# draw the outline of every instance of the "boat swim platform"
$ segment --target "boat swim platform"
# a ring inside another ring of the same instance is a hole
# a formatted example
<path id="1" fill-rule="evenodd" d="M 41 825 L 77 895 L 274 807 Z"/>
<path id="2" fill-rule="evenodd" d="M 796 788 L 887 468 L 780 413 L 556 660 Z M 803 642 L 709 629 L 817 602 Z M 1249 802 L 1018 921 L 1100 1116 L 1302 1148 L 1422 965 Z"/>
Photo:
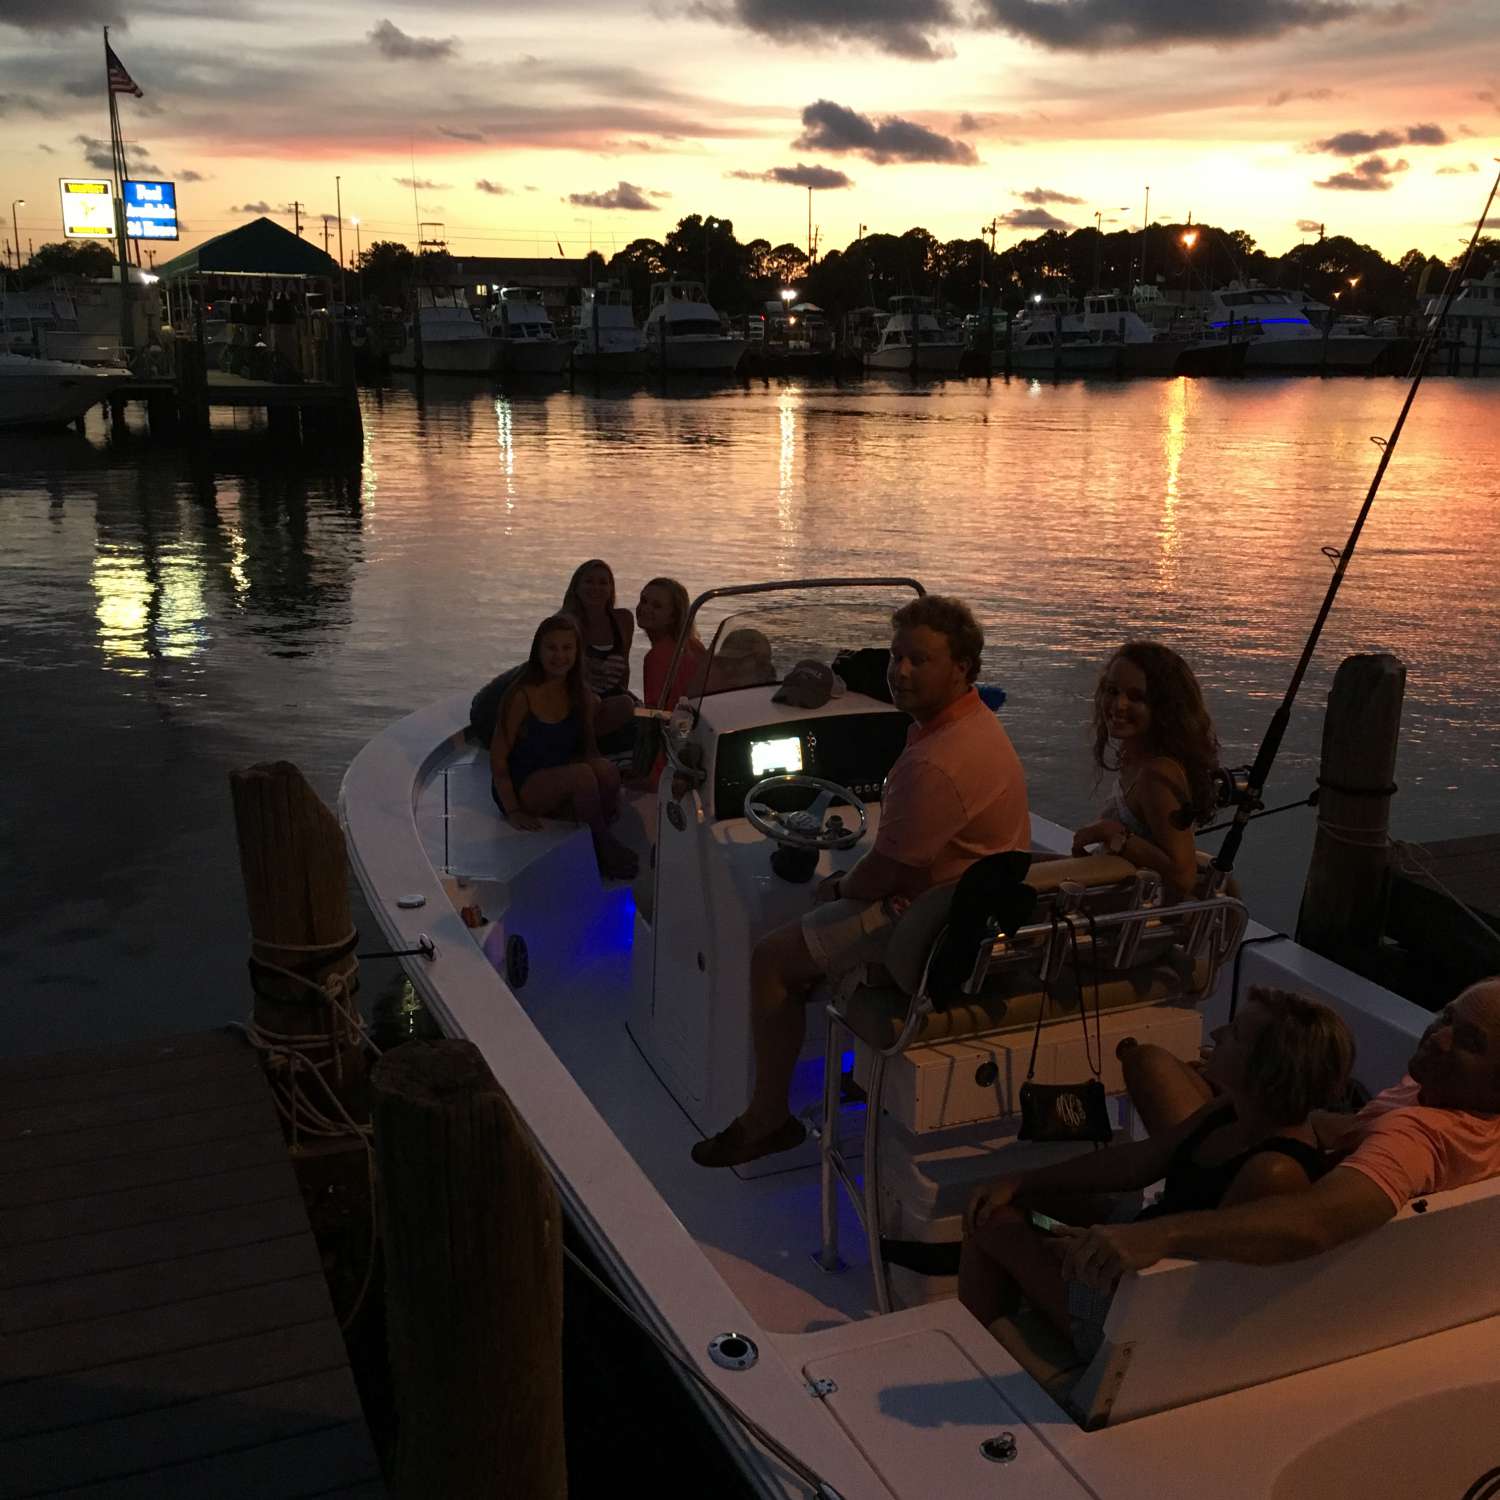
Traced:
<path id="1" fill-rule="evenodd" d="M 225 1030 L 0 1062 L 0 1500 L 59 1495 L 74 1500 L 169 1500 L 212 1495 L 218 1500 L 374 1500 L 386 1493 L 271 1092 L 257 1055 L 238 1034 Z"/>

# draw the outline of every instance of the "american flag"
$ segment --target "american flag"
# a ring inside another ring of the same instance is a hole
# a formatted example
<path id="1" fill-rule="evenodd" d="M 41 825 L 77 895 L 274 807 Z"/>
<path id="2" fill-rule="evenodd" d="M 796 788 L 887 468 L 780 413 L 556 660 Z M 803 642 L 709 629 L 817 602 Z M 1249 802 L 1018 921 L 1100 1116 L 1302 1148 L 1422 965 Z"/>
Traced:
<path id="1" fill-rule="evenodd" d="M 108 42 L 106 42 L 106 55 L 108 86 L 110 94 L 128 94 L 143 98 L 143 91 L 135 82 Z"/>

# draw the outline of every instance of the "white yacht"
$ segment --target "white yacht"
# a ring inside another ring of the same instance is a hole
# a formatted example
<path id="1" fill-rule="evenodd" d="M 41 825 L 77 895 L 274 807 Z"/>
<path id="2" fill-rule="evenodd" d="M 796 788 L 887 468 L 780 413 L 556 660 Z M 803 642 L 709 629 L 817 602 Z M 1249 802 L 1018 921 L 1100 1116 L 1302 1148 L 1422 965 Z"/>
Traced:
<path id="1" fill-rule="evenodd" d="M 644 336 L 635 321 L 632 299 L 628 288 L 611 280 L 583 290 L 573 362 L 578 370 L 601 374 L 633 374 L 644 370 L 647 356 Z"/>
<path id="2" fill-rule="evenodd" d="M 1124 346 L 1119 340 L 1105 340 L 1098 330 L 1089 328 L 1075 298 L 1062 295 L 1037 295 L 1019 312 L 1011 324 L 1008 356 L 1011 369 L 1025 373 L 1071 374 L 1120 373 L 1124 363 Z"/>
<path id="3" fill-rule="evenodd" d="M 865 368 L 886 371 L 910 371 L 918 373 L 951 373 L 958 369 L 964 350 L 964 340 L 947 335 L 937 320 L 932 299 L 914 296 L 898 296 L 890 300 L 890 314 L 881 330 L 878 346 L 864 354 Z"/>
<path id="4" fill-rule="evenodd" d="M 702 283 L 675 279 L 652 285 L 650 306 L 644 330 L 648 359 L 656 366 L 667 370 L 730 373 L 738 366 L 746 347 L 745 340 L 725 334 L 719 315 L 709 302 Z"/>
<path id="5" fill-rule="evenodd" d="M 95 405 L 107 399 L 110 390 L 128 378 L 129 372 L 121 367 L 98 367 L 0 350 L 0 429 L 27 426 L 64 425 L 83 415 Z"/>
<path id="6" fill-rule="evenodd" d="M 499 350 L 474 315 L 464 286 L 419 285 L 416 289 L 416 322 L 408 316 L 402 344 L 389 354 L 392 367 L 399 370 L 421 369 L 432 373 L 491 374 L 497 369 Z"/>
<path id="7" fill-rule="evenodd" d="M 1482 278 L 1468 278 L 1463 282 L 1450 307 L 1444 325 L 1444 345 L 1450 359 L 1456 346 L 1457 370 L 1462 373 L 1500 368 L 1500 264 Z M 1430 328 L 1442 304 L 1442 295 L 1428 296 L 1423 309 L 1424 326 Z M 1441 353 L 1434 356 L 1433 369 L 1447 369 L 1446 357 Z"/>
<path id="8" fill-rule="evenodd" d="M 1366 335 L 1329 331 L 1314 325 L 1307 316 L 1308 300 L 1295 293 L 1257 285 L 1244 286 L 1237 283 L 1206 293 L 1206 321 L 1211 330 L 1247 340 L 1246 369 L 1253 370 L 1369 369 L 1387 346 L 1387 340 Z"/>
<path id="9" fill-rule="evenodd" d="M 734 1170 L 704 1171 L 688 1150 L 744 1107 L 752 1074 L 747 958 L 756 937 L 806 908 L 812 876 L 847 867 L 878 830 L 881 786 L 909 728 L 905 715 L 854 688 L 814 709 L 775 702 L 770 684 L 713 692 L 678 706 L 665 734 L 682 791 L 631 801 L 616 829 L 655 852 L 635 886 L 601 883 L 587 829 L 556 821 L 533 833 L 506 824 L 490 800 L 488 755 L 467 741 L 468 695 L 435 703 L 392 726 L 358 754 L 341 787 L 340 810 L 355 873 L 391 946 L 424 955 L 403 959 L 414 987 L 446 1034 L 475 1043 L 543 1154 L 572 1227 L 643 1324 L 696 1371 L 687 1387 L 757 1497 L 862 1500 L 1163 1500 L 1325 1500 L 1331 1496 L 1458 1500 L 1500 1473 L 1494 1411 L 1500 1395 L 1500 1180 L 1429 1196 L 1368 1236 L 1320 1256 L 1276 1267 L 1166 1261 L 1122 1280 L 1091 1362 L 1058 1360 L 1005 1319 L 986 1330 L 955 1300 L 951 1261 L 966 1200 L 977 1182 L 1087 1147 L 1019 1141 L 1015 1097 L 1048 983 L 1073 1000 L 1041 1029 L 1041 1077 L 1080 1077 L 1079 994 L 1102 994 L 1100 1063 L 1116 1131 L 1135 1131 L 1113 1054 L 1121 1035 L 1145 1036 L 1187 1059 L 1228 1012 L 1235 983 L 1292 987 L 1332 1004 L 1356 1032 L 1359 1079 L 1373 1091 L 1396 1081 L 1429 1014 L 1246 919 L 1238 900 L 1212 893 L 1167 907 L 1155 878 L 1112 855 L 1034 865 L 1026 878 L 1046 914 L 1009 936 L 987 927 L 962 952 L 961 1004 L 939 1010 L 922 975 L 942 911 L 914 904 L 888 957 L 894 985 L 815 996 L 792 1097 L 817 1130 L 802 1147 Z M 729 626 L 754 621 L 787 669 L 800 656 L 870 643 L 911 580 L 819 580 L 724 589 L 695 600 L 690 616 L 716 653 Z M 1067 853 L 1071 832 L 1034 815 L 1033 847 Z M 801 621 L 775 612 L 784 598 L 814 601 Z M 776 1439 L 770 1453 L 735 1412 Z"/>
<path id="10" fill-rule="evenodd" d="M 498 368 L 503 372 L 517 374 L 560 374 L 566 367 L 570 352 L 569 343 L 558 338 L 540 291 L 534 288 L 506 286 L 499 289 L 496 302 L 485 318 L 485 325 L 499 352 Z"/>

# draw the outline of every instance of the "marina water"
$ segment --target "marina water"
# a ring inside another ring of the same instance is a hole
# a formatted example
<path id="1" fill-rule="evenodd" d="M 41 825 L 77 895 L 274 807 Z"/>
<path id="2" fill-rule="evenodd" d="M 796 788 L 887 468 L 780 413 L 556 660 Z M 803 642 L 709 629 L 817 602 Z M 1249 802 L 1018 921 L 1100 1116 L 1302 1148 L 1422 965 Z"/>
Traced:
<path id="1" fill-rule="evenodd" d="M 1249 761 L 1281 694 L 1341 548 L 1405 389 L 1397 380 L 866 383 L 499 394 L 474 383 L 435 379 L 365 392 L 363 451 L 335 463 L 281 449 L 253 430 L 220 433 L 201 459 L 143 436 L 114 440 L 97 412 L 86 431 L 0 441 L 0 680 L 5 700 L 0 836 L 0 955 L 7 971 L 0 1053 L 29 1053 L 225 1023 L 248 1009 L 247 935 L 226 773 L 260 759 L 293 759 L 330 803 L 353 753 L 390 720 L 518 661 L 577 561 L 600 554 L 615 566 L 624 604 L 657 572 L 681 577 L 692 592 L 730 582 L 848 573 L 907 573 L 972 601 L 989 634 L 983 676 L 1009 690 L 1004 717 L 1027 769 L 1034 809 L 1072 824 L 1099 805 L 1086 734 L 1093 682 L 1110 649 L 1128 635 L 1158 636 L 1185 652 L 1203 681 L 1229 763 Z M 1415 840 L 1500 829 L 1500 570 L 1494 521 L 1500 493 L 1500 386 L 1434 379 L 1424 386 L 1303 691 L 1267 800 L 1288 802 L 1313 788 L 1326 689 L 1339 659 L 1352 651 L 1393 650 L 1409 668 L 1392 831 Z M 1253 826 L 1238 865 L 1254 914 L 1283 928 L 1293 924 L 1314 826 L 1306 808 Z M 379 935 L 360 909 L 367 944 Z"/>

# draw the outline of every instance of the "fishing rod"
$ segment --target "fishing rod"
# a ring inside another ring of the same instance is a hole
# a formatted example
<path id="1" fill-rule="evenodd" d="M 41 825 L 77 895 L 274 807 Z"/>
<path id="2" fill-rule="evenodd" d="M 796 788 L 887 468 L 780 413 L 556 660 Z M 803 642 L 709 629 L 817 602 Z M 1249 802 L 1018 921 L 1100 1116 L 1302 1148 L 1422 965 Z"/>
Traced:
<path id="1" fill-rule="evenodd" d="M 1272 719 L 1250 769 L 1227 772 L 1227 801 L 1236 807 L 1231 826 L 1213 862 L 1221 884 L 1231 871 L 1247 826 L 1261 806 L 1261 797 L 1290 720 L 1291 711 L 1367 518 L 1373 506 L 1452 303 L 1469 266 L 1500 185 L 1498 172 L 1464 255 L 1451 271 L 1439 310 L 1415 352 L 1411 384 L 1388 439 L 1373 439 L 1381 447 L 1381 456 L 1363 504 L 1353 524 L 1348 540 L 1336 562 L 1334 573 L 1283 698 Z"/>

